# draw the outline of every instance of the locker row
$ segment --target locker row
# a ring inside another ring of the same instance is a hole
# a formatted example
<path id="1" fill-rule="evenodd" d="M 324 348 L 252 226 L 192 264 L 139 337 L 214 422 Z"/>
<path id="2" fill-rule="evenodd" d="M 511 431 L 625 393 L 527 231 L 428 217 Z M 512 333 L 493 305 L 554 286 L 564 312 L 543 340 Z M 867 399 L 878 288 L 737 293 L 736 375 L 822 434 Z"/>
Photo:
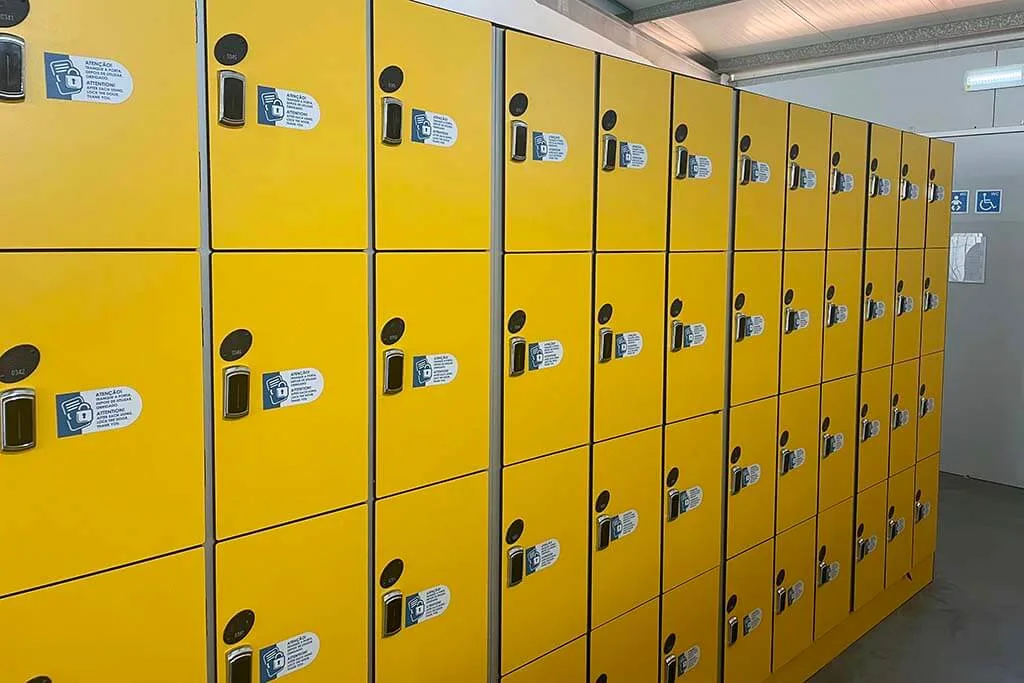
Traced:
<path id="1" fill-rule="evenodd" d="M 366 249 L 372 207 L 374 244 L 380 250 L 487 250 L 491 245 L 492 141 L 504 159 L 504 247 L 510 251 L 725 251 L 729 245 L 735 203 L 735 247 L 743 251 L 946 247 L 953 146 L 947 143 L 727 88 L 517 32 L 496 30 L 489 23 L 405 0 L 374 0 L 370 30 L 366 2 L 316 3 L 300 31 L 281 32 L 277 4 L 269 0 L 209 0 L 206 4 L 206 140 L 198 132 L 194 6 L 167 0 L 142 5 L 124 0 L 104 0 L 99 15 L 70 0 L 28 7 L 12 21 L 0 44 L 12 64 L 0 92 L 10 130 L 48 133 L 15 135 L 5 152 L 10 162 L 2 178 L 11 191 L 0 218 L 19 229 L 0 235 L 0 249 L 197 248 L 200 174 L 209 174 L 210 242 L 215 250 Z M 36 190 L 39 177 L 62 188 L 62 202 Z M 492 112 L 492 90 L 502 93 L 504 114 Z M 209 168 L 200 170 L 195 159 L 208 146 Z M 94 188 L 117 188 L 118 202 Z"/>

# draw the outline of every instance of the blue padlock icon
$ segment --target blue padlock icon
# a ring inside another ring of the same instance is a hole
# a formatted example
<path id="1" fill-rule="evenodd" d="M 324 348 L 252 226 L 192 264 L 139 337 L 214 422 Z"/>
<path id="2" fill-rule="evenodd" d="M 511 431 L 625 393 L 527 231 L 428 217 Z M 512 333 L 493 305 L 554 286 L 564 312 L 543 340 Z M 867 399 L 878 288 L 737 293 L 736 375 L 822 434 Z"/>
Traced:
<path id="1" fill-rule="evenodd" d="M 268 121 L 278 121 L 283 119 L 285 115 L 285 109 L 284 104 L 276 92 L 272 91 L 262 93 L 262 100 Z"/>
<path id="2" fill-rule="evenodd" d="M 270 397 L 271 402 L 275 405 L 280 404 L 288 399 L 290 393 L 288 383 L 279 375 L 275 374 L 266 380 L 266 384 Z"/>
<path id="3" fill-rule="evenodd" d="M 82 398 L 79 395 L 62 403 L 61 408 L 65 418 L 71 431 L 78 431 L 92 424 L 94 417 L 94 412 L 92 406 Z"/>
<path id="4" fill-rule="evenodd" d="M 283 670 L 286 664 L 286 659 L 284 654 L 280 649 L 275 646 L 263 654 L 263 662 L 266 673 L 273 676 Z"/>
<path id="5" fill-rule="evenodd" d="M 70 92 L 80 92 L 84 86 L 84 80 L 80 71 L 76 67 L 71 67 L 68 72 L 64 75 L 65 89 Z"/>

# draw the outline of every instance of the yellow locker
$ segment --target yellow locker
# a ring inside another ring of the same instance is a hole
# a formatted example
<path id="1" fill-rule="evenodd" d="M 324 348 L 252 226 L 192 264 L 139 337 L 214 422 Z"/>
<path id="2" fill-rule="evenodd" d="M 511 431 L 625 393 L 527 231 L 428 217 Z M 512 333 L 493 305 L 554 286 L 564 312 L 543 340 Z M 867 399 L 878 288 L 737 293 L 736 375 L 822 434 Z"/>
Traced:
<path id="1" fill-rule="evenodd" d="M 568 681 L 582 682 L 586 679 L 587 663 L 587 637 L 582 637 L 514 672 L 502 677 L 503 683 L 564 683 Z"/>
<path id="2" fill-rule="evenodd" d="M 364 253 L 220 253 L 213 255 L 213 337 L 216 342 L 214 404 L 219 408 L 214 430 L 216 453 L 216 533 L 222 539 L 366 501 L 368 454 L 366 388 L 368 379 L 366 295 L 367 261 Z M 292 273 L 278 285 L 252 297 L 250 286 L 272 273 Z"/>
<path id="3" fill-rule="evenodd" d="M 916 467 L 916 488 L 913 518 L 914 522 L 913 535 L 913 565 L 915 566 L 935 553 L 937 530 L 937 508 L 939 488 L 940 455 L 936 454 L 919 462 Z"/>
<path id="4" fill-rule="evenodd" d="M 208 113 L 211 186 L 211 239 L 215 249 L 364 249 L 367 244 L 368 193 L 366 80 L 367 64 L 366 5 L 358 2 L 317 2 L 305 9 L 302 31 L 282 30 L 281 6 L 272 0 L 215 0 L 207 8 Z"/>
<path id="5" fill-rule="evenodd" d="M 670 246 L 672 251 L 723 251 L 727 249 L 731 222 L 732 154 L 735 120 L 735 92 L 732 88 L 685 76 L 674 75 L 672 177 Z"/>
<path id="6" fill-rule="evenodd" d="M 926 249 L 924 257 L 924 285 L 921 303 L 922 332 L 921 337 L 921 356 L 944 350 L 946 330 L 946 302 L 948 282 L 948 271 L 949 253 L 947 248 L 940 249 Z"/>
<path id="7" fill-rule="evenodd" d="M 489 288 L 479 284 L 488 282 L 489 260 L 487 253 L 377 254 L 377 370 L 376 489 L 378 498 L 487 468 L 488 452 L 489 343 L 488 338 Z M 457 429 L 444 428 L 455 419 L 459 420 Z"/>
<path id="8" fill-rule="evenodd" d="M 376 679 L 378 683 L 458 681 L 483 681 L 487 674 L 487 575 L 488 569 L 487 474 L 481 473 L 376 502 L 376 577 Z"/>
<path id="9" fill-rule="evenodd" d="M 722 417 L 720 413 L 672 424 L 665 428 L 664 502 L 663 590 L 674 588 L 719 564 L 721 554 L 723 457 L 722 452 Z"/>
<path id="10" fill-rule="evenodd" d="M 867 189 L 868 200 L 865 244 L 867 249 L 895 249 L 897 245 L 897 227 L 900 208 L 899 204 L 901 160 L 901 132 L 895 129 L 871 123 L 870 128 L 869 159 Z"/>
<path id="11" fill-rule="evenodd" d="M 831 148 L 832 152 L 828 189 L 829 199 L 827 249 L 861 249 L 864 243 L 866 176 L 868 145 L 868 126 L 867 122 L 832 114 Z"/>
<path id="12" fill-rule="evenodd" d="M 822 377 L 822 355 L 825 265 L 825 251 L 820 251 L 806 252 L 786 252 L 784 256 L 784 270 L 781 309 L 782 326 L 780 388 L 781 393 L 821 383 Z"/>
<path id="13" fill-rule="evenodd" d="M 816 573 L 814 636 L 817 640 L 847 618 L 851 610 L 850 598 L 852 582 L 851 551 L 853 539 L 854 507 L 852 498 L 820 513 L 818 520 L 818 549 Z"/>
<path id="14" fill-rule="evenodd" d="M 821 431 L 818 503 L 819 513 L 854 495 L 854 476 L 858 429 L 857 402 L 858 377 L 849 377 L 821 385 Z"/>
<path id="15" fill-rule="evenodd" d="M 927 199 L 929 178 L 929 138 L 903 131 L 902 136 L 901 182 L 898 189 L 899 203 L 898 249 L 922 249 L 925 245 L 925 223 L 928 205 Z"/>
<path id="16" fill-rule="evenodd" d="M 825 250 L 829 199 L 831 114 L 804 106 L 789 104 L 789 117 L 788 165 L 786 169 L 786 181 L 787 196 L 785 213 L 786 221 L 784 246 L 786 250 Z"/>
<path id="17" fill-rule="evenodd" d="M 915 496 L 915 470 L 911 468 L 888 479 L 888 503 L 886 536 L 887 540 L 886 556 L 885 584 L 887 588 L 897 582 L 910 571 L 912 563 L 913 529 L 913 519 Z"/>
<path id="18" fill-rule="evenodd" d="M 779 382 L 779 369 L 781 313 L 779 302 L 782 279 L 782 254 L 777 252 L 759 252 L 755 253 L 738 253 L 734 255 L 732 337 L 733 345 L 730 382 L 731 386 L 730 403 L 734 406 L 777 394 Z"/>
<path id="19" fill-rule="evenodd" d="M 927 191 L 927 218 L 925 240 L 925 247 L 947 249 L 949 245 L 951 214 L 951 195 L 953 188 L 954 144 L 944 140 L 930 139 L 929 177 Z"/>
<path id="20" fill-rule="evenodd" d="M 366 679 L 368 600 L 366 591 L 368 551 L 366 506 L 358 507 L 220 543 L 216 548 L 216 592 L 218 681 L 269 681 L 305 670 L 297 679 L 361 681 Z"/>
<path id="21" fill-rule="evenodd" d="M 884 481 L 856 495 L 856 524 L 854 548 L 854 610 L 860 610 L 883 591 L 885 572 L 885 554 L 887 519 L 887 483 Z"/>
<path id="22" fill-rule="evenodd" d="M 142 674 L 146 683 L 176 683 L 181 680 L 206 681 L 205 603 L 203 550 L 198 549 L 0 600 L 0 635 L 9 649 L 4 662 L 4 681 L 40 683 L 67 681 L 117 683 L 136 683 Z"/>
<path id="23" fill-rule="evenodd" d="M 3 2 L 0 39 L 4 70 L 0 93 L 4 114 L 3 165 L 0 174 L 4 200 L 0 213 L 0 249 L 196 248 L 198 242 L 199 181 L 195 67 L 195 10 L 191 4 L 169 0 L 141 3 L 130 0 L 106 0 L 100 4 L 68 0 L 41 2 Z"/>
<path id="24" fill-rule="evenodd" d="M 916 359 L 892 366 L 892 406 L 889 423 L 890 437 L 890 449 L 888 473 L 890 477 L 913 466 L 916 460 L 917 426 L 919 402 L 918 397 L 918 383 L 919 361 Z"/>
<path id="25" fill-rule="evenodd" d="M 940 451 L 942 414 L 944 353 L 936 353 L 920 358 L 920 385 L 918 393 L 918 417 L 917 460 L 922 460 Z"/>
<path id="26" fill-rule="evenodd" d="M 887 478 L 889 460 L 891 411 L 890 396 L 892 377 L 892 367 L 884 367 L 861 374 L 860 395 L 861 407 L 860 411 L 858 461 L 857 475 L 858 491 L 863 491 Z"/>
<path id="27" fill-rule="evenodd" d="M 0 253 L 0 270 L 12 285 L 0 333 L 0 468 L 0 544 L 8 561 L 0 563 L 0 596 L 201 544 L 204 538 L 202 352 L 198 255 L 185 253 L 62 253 Z"/>
<path id="28" fill-rule="evenodd" d="M 662 606 L 662 658 L 661 683 L 683 679 L 688 683 L 718 683 L 717 668 L 719 648 L 718 631 L 720 603 L 720 569 L 717 567 L 664 594 Z"/>
<path id="29" fill-rule="evenodd" d="M 590 655 L 590 676 L 592 683 L 602 683 L 656 681 L 658 674 L 659 600 L 655 599 L 592 631 Z M 574 679 L 561 679 L 559 683 L 566 682 Z"/>
<path id="30" fill-rule="evenodd" d="M 787 137 L 789 105 L 785 102 L 747 91 L 739 91 L 738 151 L 736 176 L 738 185 L 735 202 L 735 231 L 734 248 L 739 251 L 762 250 L 781 250 L 783 246 L 787 161 Z"/>
<path id="31" fill-rule="evenodd" d="M 662 432 L 660 428 L 593 445 L 593 497 L 591 561 L 591 627 L 600 626 L 658 595 L 661 555 L 661 526 L 658 522 L 661 510 L 658 482 L 660 478 L 662 457 Z"/>
<path id="32" fill-rule="evenodd" d="M 822 381 L 826 382 L 856 374 L 858 369 L 862 318 L 860 311 L 863 251 L 828 251 L 826 258 L 826 270 L 822 352 Z"/>
<path id="33" fill-rule="evenodd" d="M 518 254 L 505 256 L 504 462 L 509 464 L 588 443 L 590 428 L 590 350 L 591 254 Z"/>
<path id="34" fill-rule="evenodd" d="M 664 361 L 663 336 L 665 254 L 631 254 L 599 254 L 596 259 L 596 280 L 594 346 L 594 390 L 593 434 L 595 442 L 658 425 L 662 420 L 663 368 Z"/>
<path id="35" fill-rule="evenodd" d="M 505 128 L 507 132 L 505 158 L 505 248 L 509 251 L 590 251 L 593 243 L 593 177 L 591 147 L 594 137 L 595 57 L 592 52 L 518 32 L 505 31 Z M 557 70 L 558 78 L 552 78 L 552 69 Z"/>
<path id="36" fill-rule="evenodd" d="M 723 253 L 686 253 L 669 255 L 668 313 L 666 422 L 671 422 L 723 409 L 724 404 L 725 352 L 728 335 L 728 326 L 725 308 L 727 301 L 727 255 Z"/>
<path id="37" fill-rule="evenodd" d="M 808 388 L 780 396 L 779 400 L 778 443 L 778 473 L 776 511 L 776 531 L 780 532 L 813 517 L 817 511 L 817 493 L 819 477 L 819 414 L 821 398 L 820 386 L 816 385 Z"/>
<path id="38" fill-rule="evenodd" d="M 507 467 L 503 474 L 503 524 L 504 535 L 502 607 L 502 673 L 510 672 L 586 633 L 587 628 L 588 532 L 589 448 L 584 447 Z"/>
<path id="39" fill-rule="evenodd" d="M 601 54 L 599 72 L 599 121 L 597 159 L 598 168 L 596 230 L 598 251 L 640 251 L 665 250 L 667 245 L 668 179 L 668 148 L 665 137 L 670 127 L 672 74 L 666 71 Z"/>
<path id="40" fill-rule="evenodd" d="M 726 599 L 724 621 L 724 683 L 758 683 L 767 679 L 771 673 L 772 655 L 772 639 L 774 592 L 774 540 L 768 540 L 743 554 L 727 561 L 725 574 L 726 588 L 725 593 Z"/>
<path id="41" fill-rule="evenodd" d="M 893 359 L 893 346 L 895 313 L 892 309 L 894 298 L 896 266 L 896 250 L 876 250 L 865 253 L 863 321 L 861 359 L 863 372 L 891 364 Z"/>
<path id="42" fill-rule="evenodd" d="M 490 93 L 492 89 L 492 24 L 407 0 L 374 0 L 375 175 L 375 197 L 376 247 L 383 250 L 486 249 L 489 245 L 492 117 Z M 361 87 L 353 92 L 362 98 Z"/>
<path id="43" fill-rule="evenodd" d="M 895 318 L 894 325 L 893 362 L 899 363 L 919 356 L 922 330 L 922 298 L 924 251 L 916 249 L 898 251 L 897 262 L 895 296 L 893 302 Z"/>
<path id="44" fill-rule="evenodd" d="M 728 494 L 727 509 L 727 557 L 731 558 L 772 537 L 774 533 L 774 512 L 776 504 L 776 475 L 777 469 L 776 443 L 778 408 L 778 399 L 774 397 L 734 408 L 731 413 L 729 428 L 729 459 L 727 467 Z"/>
<path id="45" fill-rule="evenodd" d="M 813 518 L 775 537 L 775 581 L 773 631 L 773 670 L 777 671 L 810 646 L 813 640 L 815 607 L 814 602 L 817 572 L 816 551 L 815 547 L 816 521 Z"/>

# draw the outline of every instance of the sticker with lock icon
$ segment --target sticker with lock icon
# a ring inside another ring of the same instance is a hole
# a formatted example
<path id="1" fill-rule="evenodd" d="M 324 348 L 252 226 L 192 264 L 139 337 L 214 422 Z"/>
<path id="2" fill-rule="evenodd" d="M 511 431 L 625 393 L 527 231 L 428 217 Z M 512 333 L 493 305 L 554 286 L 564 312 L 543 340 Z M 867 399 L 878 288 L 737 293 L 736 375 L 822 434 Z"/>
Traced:
<path id="1" fill-rule="evenodd" d="M 126 67 L 118 62 L 110 59 L 44 52 L 44 69 L 47 99 L 56 100 L 110 104 L 119 104 L 125 102 L 131 96 L 134 86 L 132 76 Z"/>
<path id="2" fill-rule="evenodd" d="M 313 129 L 319 124 L 321 114 L 319 104 L 313 96 L 306 93 L 267 86 L 259 85 L 257 89 L 258 124 L 277 128 L 309 131 Z"/>

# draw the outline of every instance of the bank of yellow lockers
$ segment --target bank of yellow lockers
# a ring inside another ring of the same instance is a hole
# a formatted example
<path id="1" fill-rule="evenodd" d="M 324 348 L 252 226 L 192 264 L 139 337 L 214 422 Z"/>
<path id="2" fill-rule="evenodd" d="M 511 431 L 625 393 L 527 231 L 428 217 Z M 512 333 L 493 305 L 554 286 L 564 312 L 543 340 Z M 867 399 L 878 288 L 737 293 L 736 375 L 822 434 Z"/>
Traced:
<path id="1" fill-rule="evenodd" d="M 787 154 L 788 103 L 745 91 L 740 91 L 739 96 L 735 214 L 734 231 L 734 244 L 737 251 L 764 250 L 781 250 L 783 245 Z"/>
<path id="2" fill-rule="evenodd" d="M 785 179 L 787 194 L 785 213 L 785 228 L 784 247 L 787 251 L 798 250 L 823 250 L 826 246 L 826 235 L 829 195 L 831 115 L 826 112 L 794 104 L 789 104 L 788 162 Z"/>

